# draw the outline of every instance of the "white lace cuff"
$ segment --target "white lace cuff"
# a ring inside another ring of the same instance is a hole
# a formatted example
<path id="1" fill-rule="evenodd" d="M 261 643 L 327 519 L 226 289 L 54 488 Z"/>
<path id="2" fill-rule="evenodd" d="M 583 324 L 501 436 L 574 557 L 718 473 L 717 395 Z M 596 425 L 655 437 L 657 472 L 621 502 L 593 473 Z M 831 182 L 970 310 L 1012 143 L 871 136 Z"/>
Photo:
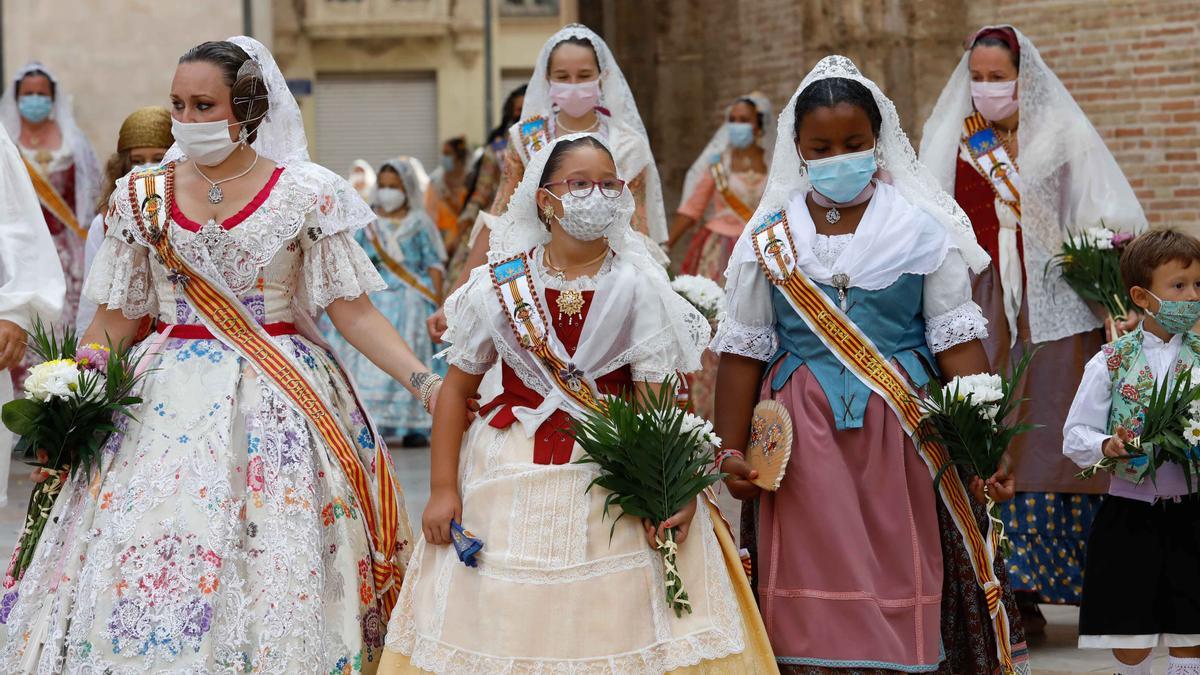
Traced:
<path id="1" fill-rule="evenodd" d="M 987 323 L 979 306 L 972 301 L 968 301 L 935 317 L 926 318 L 926 342 L 931 351 L 936 354 L 968 341 L 988 337 Z"/>
<path id="2" fill-rule="evenodd" d="M 474 375 L 483 375 L 495 365 L 495 359 L 488 361 L 479 361 L 473 360 L 466 350 L 457 349 L 453 346 L 448 349 L 445 359 L 447 363 L 466 373 Z"/>
<path id="3" fill-rule="evenodd" d="M 663 382 L 666 378 L 675 374 L 675 371 L 669 368 L 661 369 L 648 365 L 644 367 L 632 366 L 631 369 L 632 380 L 636 382 L 659 383 Z"/>
<path id="4" fill-rule="evenodd" d="M 304 251 L 303 276 L 308 299 L 308 311 L 314 314 L 338 299 L 353 299 L 367 293 L 383 290 L 388 287 L 365 252 L 354 240 L 351 232 L 344 231 L 321 238 Z"/>
<path id="5" fill-rule="evenodd" d="M 720 323 L 715 337 L 710 345 L 710 349 L 716 353 L 731 353 L 762 361 L 769 361 L 778 349 L 778 341 L 774 326 L 756 326 L 738 322 L 727 315 Z"/>
<path id="6" fill-rule="evenodd" d="M 104 239 L 93 263 L 82 294 L 99 305 L 107 305 L 108 309 L 120 309 L 127 319 L 138 319 L 148 314 L 157 312 L 157 299 L 150 270 L 148 250 L 140 245 L 130 244 L 110 236 Z"/>

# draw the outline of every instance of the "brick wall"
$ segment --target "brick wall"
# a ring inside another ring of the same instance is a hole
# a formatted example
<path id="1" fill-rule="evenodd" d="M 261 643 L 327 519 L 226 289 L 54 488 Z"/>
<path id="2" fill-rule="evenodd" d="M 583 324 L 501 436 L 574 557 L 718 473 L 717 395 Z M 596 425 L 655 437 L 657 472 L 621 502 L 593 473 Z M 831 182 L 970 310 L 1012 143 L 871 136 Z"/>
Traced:
<path id="1" fill-rule="evenodd" d="M 580 0 L 580 18 L 608 39 L 632 85 L 648 129 L 663 178 L 668 211 L 673 210 L 686 171 L 722 118 L 725 106 L 736 96 L 756 89 L 768 95 L 778 111 L 816 61 L 830 53 L 846 54 L 896 102 L 903 126 L 918 143 L 920 129 L 959 57 L 963 38 L 981 24 L 1011 22 L 1027 33 L 1102 134 L 1135 187 L 1152 223 L 1181 225 L 1200 231 L 1200 1 L 1136 0 L 710 0 Z"/>

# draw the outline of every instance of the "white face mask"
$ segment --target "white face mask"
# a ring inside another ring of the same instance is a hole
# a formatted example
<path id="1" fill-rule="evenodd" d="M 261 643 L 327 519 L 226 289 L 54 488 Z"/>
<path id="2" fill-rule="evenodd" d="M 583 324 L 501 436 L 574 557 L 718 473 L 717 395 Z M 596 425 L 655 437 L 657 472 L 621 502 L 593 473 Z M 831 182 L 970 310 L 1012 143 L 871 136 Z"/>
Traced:
<path id="1" fill-rule="evenodd" d="M 974 105 L 984 118 L 992 122 L 1000 121 L 1008 118 L 1019 110 L 1019 100 L 1016 96 L 1017 80 L 996 82 L 970 82 L 970 88 Z"/>
<path id="2" fill-rule="evenodd" d="M 229 132 L 230 124 L 224 120 L 196 123 L 185 123 L 172 119 L 172 133 L 183 152 L 192 160 L 202 166 L 215 166 L 223 162 L 241 143 L 231 140 Z"/>
<path id="3" fill-rule="evenodd" d="M 408 199 L 405 192 L 396 188 L 388 188 L 379 188 L 377 192 L 377 197 L 379 204 L 383 211 L 389 213 L 397 210 L 403 207 Z"/>
<path id="4" fill-rule="evenodd" d="M 559 200 L 563 207 L 563 216 L 558 219 L 563 230 L 571 237 L 581 241 L 592 241 L 605 236 L 614 225 L 619 222 L 622 215 L 621 200 L 603 196 L 598 188 L 582 199 L 568 193 L 561 198 L 548 190 L 549 194 Z"/>

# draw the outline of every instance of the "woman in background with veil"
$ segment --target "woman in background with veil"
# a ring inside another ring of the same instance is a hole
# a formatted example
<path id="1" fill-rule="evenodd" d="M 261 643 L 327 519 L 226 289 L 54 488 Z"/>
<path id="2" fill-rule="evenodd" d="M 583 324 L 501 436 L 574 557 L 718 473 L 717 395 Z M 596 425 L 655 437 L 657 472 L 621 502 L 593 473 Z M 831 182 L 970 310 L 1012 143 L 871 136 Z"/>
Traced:
<path id="1" fill-rule="evenodd" d="M 1067 285 L 1053 259 L 1068 236 L 1081 234 L 1086 228 L 1104 226 L 1117 231 L 1139 232 L 1147 223 L 1134 192 L 1099 134 L 1027 37 L 1013 26 L 986 26 L 975 33 L 931 113 L 922 137 L 921 158 L 970 218 L 977 239 L 992 258 L 992 266 L 973 278 L 973 296 L 989 320 L 990 336 L 984 342 L 993 371 L 1004 374 L 1030 347 L 1039 349 L 1022 384 L 1020 416 L 1039 428 L 1017 437 L 1011 449 L 1018 494 L 1004 509 L 1007 533 L 1013 540 L 1008 572 L 1030 632 L 1040 632 L 1045 624 L 1037 602 L 1079 604 L 1082 590 L 1082 565 L 1087 534 L 1109 479 L 1103 472 L 1087 482 L 1076 479 L 1077 467 L 1062 454 L 1064 423 L 1085 365 L 1105 340 L 1101 310 L 1094 310 Z"/>

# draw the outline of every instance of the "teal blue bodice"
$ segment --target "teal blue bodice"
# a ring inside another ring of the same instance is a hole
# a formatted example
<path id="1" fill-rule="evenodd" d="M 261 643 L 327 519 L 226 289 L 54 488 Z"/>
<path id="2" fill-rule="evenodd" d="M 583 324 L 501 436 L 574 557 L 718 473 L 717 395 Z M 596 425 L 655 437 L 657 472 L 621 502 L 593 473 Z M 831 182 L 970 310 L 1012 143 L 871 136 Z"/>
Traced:
<path id="1" fill-rule="evenodd" d="M 871 291 L 852 287 L 847 290 L 847 315 L 867 335 L 886 358 L 897 361 L 908 374 L 916 387 L 923 387 L 930 378 L 922 359 L 935 369 L 936 363 L 926 344 L 922 307 L 924 275 L 905 274 L 885 290 Z M 832 354 L 809 328 L 777 288 L 772 288 L 772 301 L 775 312 L 779 349 L 771 360 L 768 370 L 777 363 L 782 364 L 771 381 L 773 391 L 780 390 L 801 365 L 807 365 L 826 395 L 838 430 L 861 428 L 871 391 Z M 836 288 L 822 284 L 817 284 L 835 303 L 839 302 Z"/>

